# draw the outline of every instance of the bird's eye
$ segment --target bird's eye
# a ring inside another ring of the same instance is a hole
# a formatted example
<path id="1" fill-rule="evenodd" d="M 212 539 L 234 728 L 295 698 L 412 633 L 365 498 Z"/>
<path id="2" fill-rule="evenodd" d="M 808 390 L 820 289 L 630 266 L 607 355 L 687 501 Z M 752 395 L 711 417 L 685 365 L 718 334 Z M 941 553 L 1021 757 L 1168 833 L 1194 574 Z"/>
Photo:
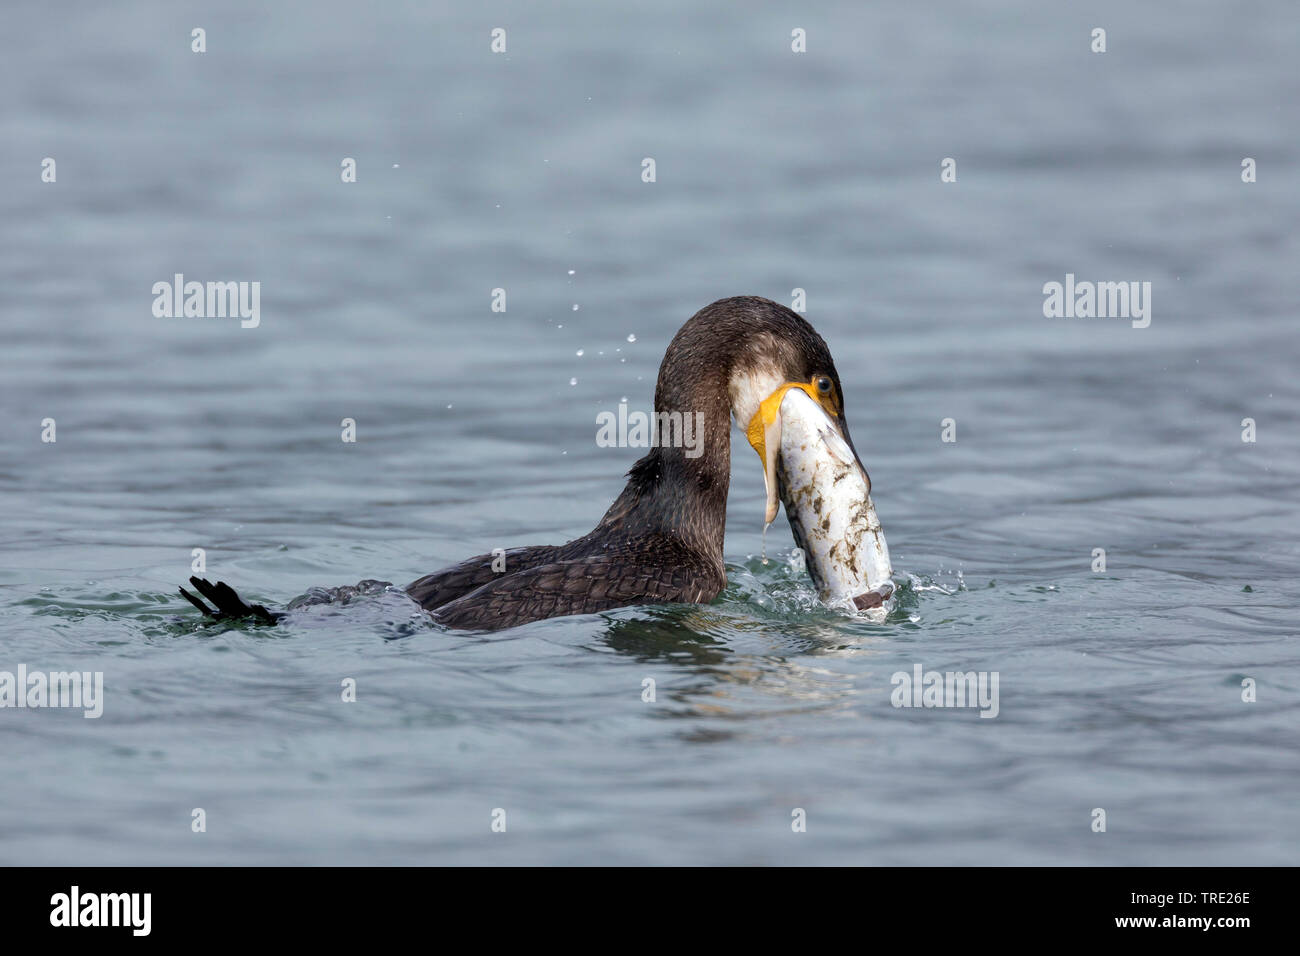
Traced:
<path id="1" fill-rule="evenodd" d="M 821 376 L 815 379 L 815 386 L 821 394 L 825 396 L 830 395 L 832 388 L 832 381 L 826 376 Z"/>

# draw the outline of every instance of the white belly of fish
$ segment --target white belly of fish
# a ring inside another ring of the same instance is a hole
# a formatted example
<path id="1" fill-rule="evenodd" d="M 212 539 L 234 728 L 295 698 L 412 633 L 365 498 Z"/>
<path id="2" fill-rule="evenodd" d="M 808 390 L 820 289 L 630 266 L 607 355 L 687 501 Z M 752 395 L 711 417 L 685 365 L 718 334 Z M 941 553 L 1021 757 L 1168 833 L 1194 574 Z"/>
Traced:
<path id="1" fill-rule="evenodd" d="M 891 608 L 889 599 L 893 592 L 892 571 L 887 544 L 869 492 L 866 476 L 855 456 L 823 409 L 804 390 L 790 389 L 780 407 L 782 431 L 778 470 L 781 498 L 797 545 L 803 550 L 808 570 L 825 604 L 856 608 L 875 620 L 883 620 Z"/>

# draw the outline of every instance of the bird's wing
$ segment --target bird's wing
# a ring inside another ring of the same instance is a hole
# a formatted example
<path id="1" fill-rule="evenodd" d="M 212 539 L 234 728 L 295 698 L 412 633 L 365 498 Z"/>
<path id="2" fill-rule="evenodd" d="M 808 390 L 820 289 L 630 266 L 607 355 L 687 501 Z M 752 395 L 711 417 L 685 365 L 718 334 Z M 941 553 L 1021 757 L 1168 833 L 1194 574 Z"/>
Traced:
<path id="1" fill-rule="evenodd" d="M 503 553 L 479 555 L 425 576 L 407 586 L 406 592 L 427 610 L 431 611 L 466 595 L 504 575 L 511 575 L 554 559 L 559 547 L 544 545 L 509 549 Z"/>
<path id="2" fill-rule="evenodd" d="M 615 552 L 544 564 L 502 576 L 439 608 L 432 617 L 449 628 L 495 630 L 555 616 L 591 613 L 634 604 L 695 603 L 712 600 L 725 584 L 725 576 L 720 583 L 715 570 L 660 554 L 653 560 L 638 560 L 624 552 Z"/>

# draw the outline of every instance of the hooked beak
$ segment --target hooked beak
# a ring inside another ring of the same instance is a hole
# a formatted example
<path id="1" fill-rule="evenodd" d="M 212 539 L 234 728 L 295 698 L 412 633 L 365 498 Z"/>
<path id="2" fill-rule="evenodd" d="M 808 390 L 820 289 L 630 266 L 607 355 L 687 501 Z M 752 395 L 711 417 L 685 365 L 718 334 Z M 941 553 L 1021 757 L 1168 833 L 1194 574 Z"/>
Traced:
<path id="1" fill-rule="evenodd" d="M 777 473 L 777 464 L 782 442 L 782 426 L 781 407 L 787 393 L 792 389 L 802 390 L 821 406 L 821 401 L 811 386 L 803 383 L 787 382 L 779 387 L 762 402 L 749 423 L 746 432 L 746 438 L 758 454 L 763 465 L 766 499 L 764 523 L 766 529 L 776 517 L 780 497 Z"/>

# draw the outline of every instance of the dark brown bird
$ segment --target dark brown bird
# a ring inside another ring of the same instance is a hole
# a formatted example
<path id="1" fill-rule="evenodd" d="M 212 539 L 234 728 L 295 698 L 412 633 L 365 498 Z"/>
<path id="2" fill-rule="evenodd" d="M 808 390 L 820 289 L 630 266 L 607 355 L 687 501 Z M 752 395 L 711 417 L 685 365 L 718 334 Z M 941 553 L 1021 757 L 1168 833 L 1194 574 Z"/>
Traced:
<path id="1" fill-rule="evenodd" d="M 723 550 L 730 462 L 730 421 L 750 430 L 750 440 L 764 456 L 752 426 L 762 402 L 788 384 L 802 388 L 823 406 L 851 448 L 838 375 L 826 344 L 805 319 L 778 303 L 760 297 L 735 297 L 717 301 L 696 313 L 674 336 L 660 365 L 655 394 L 655 438 L 651 451 L 631 468 L 626 487 L 590 533 L 561 545 L 527 546 L 505 551 L 504 562 L 485 553 L 421 578 L 404 589 L 440 623 L 450 628 L 496 630 L 550 617 L 597 612 L 635 604 L 704 603 L 712 600 L 727 586 Z M 211 617 L 254 617 L 272 623 L 283 614 L 243 602 L 230 587 L 191 577 L 194 586 L 215 605 L 215 611 L 183 588 L 180 593 Z M 691 416 L 701 429 L 689 447 L 671 432 L 674 419 L 663 412 Z M 775 475 L 770 454 L 764 467 L 771 502 L 775 501 Z"/>

